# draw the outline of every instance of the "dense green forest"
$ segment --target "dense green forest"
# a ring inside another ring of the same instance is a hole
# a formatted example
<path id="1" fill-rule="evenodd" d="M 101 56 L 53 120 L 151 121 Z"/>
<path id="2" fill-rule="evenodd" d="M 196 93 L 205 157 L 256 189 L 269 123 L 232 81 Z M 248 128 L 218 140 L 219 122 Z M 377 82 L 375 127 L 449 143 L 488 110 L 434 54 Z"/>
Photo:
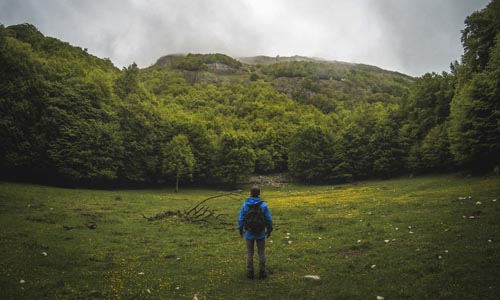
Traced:
<path id="1" fill-rule="evenodd" d="M 488 172 L 500 166 L 500 1 L 494 0 L 486 8 L 467 17 L 462 35 L 464 53 L 461 60 L 452 63 L 449 72 L 431 73 L 415 78 L 371 66 L 294 57 L 257 57 L 238 60 L 223 54 L 169 55 L 161 58 L 152 66 L 141 69 L 134 63 L 120 71 L 110 60 L 93 56 L 83 49 L 44 35 L 30 24 L 0 26 L 0 171 L 2 178 L 85 184 L 188 182 L 234 184 L 252 174 L 286 173 L 301 181 L 313 183 L 357 180 L 372 177 L 388 177 L 406 173 L 439 172 L 462 170 L 469 172 Z"/>

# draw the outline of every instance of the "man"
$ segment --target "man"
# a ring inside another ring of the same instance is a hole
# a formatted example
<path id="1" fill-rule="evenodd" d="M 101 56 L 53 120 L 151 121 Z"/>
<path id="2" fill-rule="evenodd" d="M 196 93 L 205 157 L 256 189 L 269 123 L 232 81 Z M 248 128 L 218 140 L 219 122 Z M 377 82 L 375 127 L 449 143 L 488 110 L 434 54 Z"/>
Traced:
<path id="1" fill-rule="evenodd" d="M 250 197 L 245 200 L 240 211 L 238 218 L 238 228 L 241 237 L 245 237 L 246 241 L 247 259 L 247 276 L 250 280 L 254 278 L 254 268 L 253 263 L 254 249 L 254 245 L 257 244 L 257 248 L 259 259 L 259 279 L 263 279 L 267 278 L 266 268 L 265 243 L 265 237 L 269 238 L 273 229 L 272 224 L 272 218 L 268 206 L 260 197 L 260 189 L 254 185 L 250 192 Z"/>

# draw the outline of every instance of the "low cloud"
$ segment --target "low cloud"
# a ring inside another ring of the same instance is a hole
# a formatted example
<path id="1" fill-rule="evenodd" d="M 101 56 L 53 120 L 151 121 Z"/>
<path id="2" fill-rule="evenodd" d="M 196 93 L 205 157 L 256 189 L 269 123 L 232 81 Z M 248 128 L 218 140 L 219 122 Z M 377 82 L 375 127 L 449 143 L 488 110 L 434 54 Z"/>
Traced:
<path id="1" fill-rule="evenodd" d="M 465 17 L 487 5 L 487 0 L 470 1 L 466 0 L 424 0 L 420 1 L 400 0 L 298 0 L 294 1 L 278 0 L 273 1 L 259 0 L 208 0 L 204 1 L 188 0 L 128 0 L 118 1 L 108 0 L 90 1 L 66 0 L 26 1 L 0 0 L 0 22 L 6 25 L 30 23 L 38 27 L 43 33 L 77 45 L 100 57 L 108 57 L 119 67 L 127 66 L 134 62 L 143 67 L 151 65 L 161 56 L 172 53 L 208 53 L 221 52 L 232 56 L 275 55 L 299 55 L 319 57 L 327 59 L 370 64 L 416 76 L 433 71 L 447 71 L 451 61 L 458 60 L 463 52 L 460 39 Z"/>

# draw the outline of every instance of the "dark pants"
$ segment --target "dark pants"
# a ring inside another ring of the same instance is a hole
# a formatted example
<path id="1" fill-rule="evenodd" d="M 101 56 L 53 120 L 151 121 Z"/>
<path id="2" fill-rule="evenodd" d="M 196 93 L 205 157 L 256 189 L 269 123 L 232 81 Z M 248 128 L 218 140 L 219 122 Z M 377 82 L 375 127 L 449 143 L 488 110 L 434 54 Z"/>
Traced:
<path id="1" fill-rule="evenodd" d="M 255 240 L 248 240 L 247 238 L 246 242 L 247 254 L 247 270 L 250 272 L 254 272 L 253 260 L 254 252 L 254 246 L 255 242 L 257 244 L 257 248 L 259 259 L 259 266 L 260 272 L 265 272 L 266 257 L 265 256 L 265 239 Z"/>

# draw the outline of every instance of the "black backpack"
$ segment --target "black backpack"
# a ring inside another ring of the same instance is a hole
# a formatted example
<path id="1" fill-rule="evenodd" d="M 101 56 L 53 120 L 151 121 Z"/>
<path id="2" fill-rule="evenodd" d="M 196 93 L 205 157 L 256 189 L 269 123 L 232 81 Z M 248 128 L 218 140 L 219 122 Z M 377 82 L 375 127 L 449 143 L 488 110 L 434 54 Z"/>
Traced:
<path id="1" fill-rule="evenodd" d="M 244 217 L 244 229 L 252 234 L 259 234 L 265 229 L 266 223 L 265 216 L 260 207 L 262 202 L 253 205 L 249 205 L 249 209 L 246 213 Z"/>

